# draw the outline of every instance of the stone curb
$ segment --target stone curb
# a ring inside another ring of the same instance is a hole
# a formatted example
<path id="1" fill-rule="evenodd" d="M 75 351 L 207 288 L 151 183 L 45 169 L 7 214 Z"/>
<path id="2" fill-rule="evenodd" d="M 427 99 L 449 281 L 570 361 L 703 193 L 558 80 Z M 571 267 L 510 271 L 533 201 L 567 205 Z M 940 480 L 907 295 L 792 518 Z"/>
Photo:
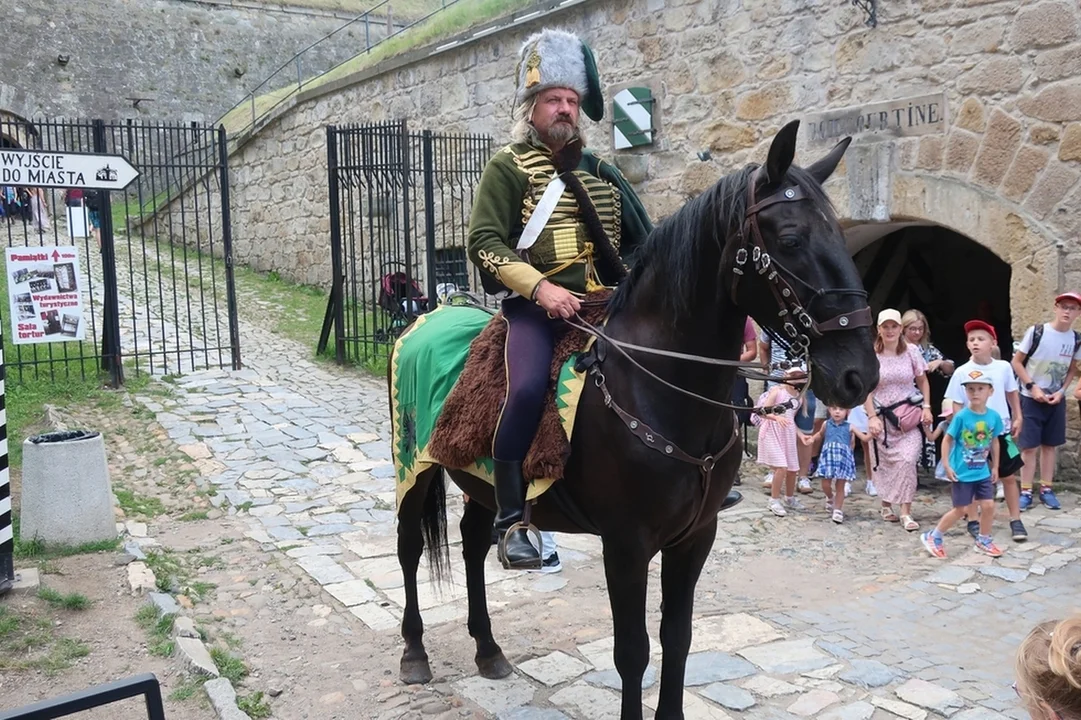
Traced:
<path id="1" fill-rule="evenodd" d="M 230 681 L 225 678 L 219 678 L 205 682 L 203 688 L 219 720 L 251 720 L 251 718 L 238 707 L 236 701 L 236 693 Z"/>

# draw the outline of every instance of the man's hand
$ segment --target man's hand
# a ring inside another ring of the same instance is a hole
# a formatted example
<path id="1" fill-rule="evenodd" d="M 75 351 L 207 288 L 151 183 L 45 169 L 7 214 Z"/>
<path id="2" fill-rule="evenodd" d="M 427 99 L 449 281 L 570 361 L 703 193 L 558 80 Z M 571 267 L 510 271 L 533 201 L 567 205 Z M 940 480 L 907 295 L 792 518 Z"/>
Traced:
<path id="1" fill-rule="evenodd" d="M 1051 405 L 1056 405 L 1062 401 L 1063 397 L 1063 391 L 1061 390 L 1051 394 L 1050 396 L 1047 396 L 1046 402 Z"/>
<path id="2" fill-rule="evenodd" d="M 1011 434 L 1013 438 L 1017 439 L 1020 435 L 1023 424 L 1023 418 L 1019 415 L 1011 420 Z"/>
<path id="3" fill-rule="evenodd" d="M 558 318 L 569 318 L 575 315 L 580 309 L 581 305 L 579 299 L 565 289 L 546 280 L 542 280 L 535 291 L 535 300 L 550 316 Z"/>
<path id="4" fill-rule="evenodd" d="M 1043 389 L 1038 386 L 1034 386 L 1031 391 L 1031 396 L 1035 401 L 1039 402 L 1048 403 L 1048 396 L 1044 393 Z"/>

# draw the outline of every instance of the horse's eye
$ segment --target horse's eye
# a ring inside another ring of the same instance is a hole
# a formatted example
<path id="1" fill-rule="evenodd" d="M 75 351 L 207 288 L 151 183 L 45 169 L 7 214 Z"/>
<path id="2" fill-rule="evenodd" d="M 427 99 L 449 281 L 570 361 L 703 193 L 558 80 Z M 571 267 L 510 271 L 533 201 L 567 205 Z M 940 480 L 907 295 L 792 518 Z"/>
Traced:
<path id="1" fill-rule="evenodd" d="M 787 249 L 791 249 L 799 247 L 801 241 L 798 235 L 784 235 L 779 238 L 780 246 Z"/>

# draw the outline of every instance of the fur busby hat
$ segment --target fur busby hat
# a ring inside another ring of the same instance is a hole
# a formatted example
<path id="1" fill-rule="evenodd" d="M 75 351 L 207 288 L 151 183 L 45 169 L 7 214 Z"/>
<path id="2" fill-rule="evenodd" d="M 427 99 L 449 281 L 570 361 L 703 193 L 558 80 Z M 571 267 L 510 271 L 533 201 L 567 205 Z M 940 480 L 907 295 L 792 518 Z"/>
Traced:
<path id="1" fill-rule="evenodd" d="M 604 107 L 598 71 L 594 55 L 589 46 L 575 35 L 564 31 L 547 29 L 528 38 L 520 49 L 516 73 L 515 105 L 520 104 L 542 90 L 559 87 L 572 89 L 579 94 L 581 111 L 592 120 L 599 121 L 603 118 Z"/>

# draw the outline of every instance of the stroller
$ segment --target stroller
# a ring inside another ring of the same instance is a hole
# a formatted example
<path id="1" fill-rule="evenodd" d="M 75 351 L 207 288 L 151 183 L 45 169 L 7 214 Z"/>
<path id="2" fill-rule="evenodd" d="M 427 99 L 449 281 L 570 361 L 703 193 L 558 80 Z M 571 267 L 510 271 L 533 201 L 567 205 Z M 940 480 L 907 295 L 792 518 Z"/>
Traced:
<path id="1" fill-rule="evenodd" d="M 386 329 L 377 329 L 374 334 L 377 342 L 390 342 L 397 338 L 416 317 L 429 311 L 429 300 L 416 281 L 406 270 L 405 263 L 392 262 L 384 264 L 384 270 L 393 267 L 400 267 L 400 270 L 387 271 L 379 280 L 377 305 L 386 313 L 388 323 Z"/>

